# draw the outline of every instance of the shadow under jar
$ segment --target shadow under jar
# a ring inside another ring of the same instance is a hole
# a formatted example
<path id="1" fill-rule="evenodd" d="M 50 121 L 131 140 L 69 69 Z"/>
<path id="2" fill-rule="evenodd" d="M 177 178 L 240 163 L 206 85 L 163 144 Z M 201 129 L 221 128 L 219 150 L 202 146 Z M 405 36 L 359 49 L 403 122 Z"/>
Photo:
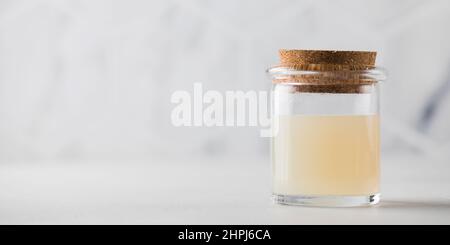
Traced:
<path id="1" fill-rule="evenodd" d="M 273 123 L 272 158 L 273 198 L 276 203 L 298 205 L 342 207 L 359 206 L 379 203 L 380 153 L 379 82 L 385 79 L 385 71 L 375 66 L 376 52 L 347 51 L 285 50 L 280 50 L 280 64 L 268 70 L 273 82 Z"/>

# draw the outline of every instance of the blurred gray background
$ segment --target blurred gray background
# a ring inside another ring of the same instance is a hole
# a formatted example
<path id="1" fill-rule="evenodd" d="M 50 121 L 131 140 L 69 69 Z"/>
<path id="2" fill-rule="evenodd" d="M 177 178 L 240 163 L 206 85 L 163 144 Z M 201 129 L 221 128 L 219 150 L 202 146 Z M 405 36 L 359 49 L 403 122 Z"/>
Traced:
<path id="1" fill-rule="evenodd" d="M 270 89 L 270 83 L 264 70 L 277 62 L 277 49 L 282 48 L 317 49 L 373 50 L 379 51 L 378 63 L 389 70 L 389 79 L 382 87 L 383 153 L 418 154 L 448 158 L 450 146 L 450 30 L 450 1 L 444 0 L 366 0 L 301 1 L 183 0 L 154 1 L 142 0 L 0 0 L 0 163 L 36 163 L 50 161 L 108 161 L 168 159 L 176 158 L 191 159 L 256 157 L 269 158 L 269 139 L 259 138 L 259 128 L 174 128 L 170 122 L 170 113 L 174 105 L 170 103 L 170 95 L 177 90 L 192 90 L 193 83 L 202 82 L 204 89 L 229 90 Z"/>

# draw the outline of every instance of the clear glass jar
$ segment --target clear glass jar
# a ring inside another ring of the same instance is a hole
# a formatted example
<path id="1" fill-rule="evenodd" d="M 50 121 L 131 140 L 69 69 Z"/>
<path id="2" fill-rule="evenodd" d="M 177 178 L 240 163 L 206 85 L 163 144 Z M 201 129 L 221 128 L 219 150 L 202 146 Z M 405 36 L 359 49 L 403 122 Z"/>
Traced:
<path id="1" fill-rule="evenodd" d="M 273 112 L 272 165 L 273 197 L 275 202 L 282 204 L 321 206 L 355 206 L 375 204 L 379 202 L 380 184 L 380 153 L 379 82 L 385 78 L 385 70 L 374 67 L 368 69 L 340 70 L 322 70 L 314 71 L 297 68 L 277 66 L 268 70 L 273 82 Z"/>

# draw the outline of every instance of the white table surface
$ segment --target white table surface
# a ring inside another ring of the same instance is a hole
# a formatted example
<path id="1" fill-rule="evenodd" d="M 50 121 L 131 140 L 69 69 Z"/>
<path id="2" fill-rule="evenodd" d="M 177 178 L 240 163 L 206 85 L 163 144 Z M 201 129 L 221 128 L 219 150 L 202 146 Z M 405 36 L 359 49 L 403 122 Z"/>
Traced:
<path id="1" fill-rule="evenodd" d="M 450 161 L 446 159 L 435 159 L 431 157 L 410 156 L 406 157 L 384 157 L 382 168 L 382 202 L 375 207 L 352 208 L 316 208 L 273 205 L 270 199 L 270 167 L 268 159 L 232 161 L 222 161 L 214 160 L 198 162 L 164 162 L 150 161 L 138 163 L 124 161 L 119 163 L 28 163 L 0 164 L 0 224 L 450 224 Z"/>

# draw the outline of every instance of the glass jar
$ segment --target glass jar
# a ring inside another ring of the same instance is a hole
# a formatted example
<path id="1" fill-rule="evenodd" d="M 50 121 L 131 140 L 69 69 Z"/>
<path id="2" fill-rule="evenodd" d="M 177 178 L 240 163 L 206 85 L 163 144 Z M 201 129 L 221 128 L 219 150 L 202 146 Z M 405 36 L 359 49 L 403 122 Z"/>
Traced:
<path id="1" fill-rule="evenodd" d="M 291 52 L 290 62 L 283 62 L 284 56 L 280 53 L 283 63 L 268 70 L 273 82 L 273 116 L 272 161 L 273 195 L 275 203 L 298 205 L 327 206 L 355 206 L 375 204 L 379 202 L 380 184 L 380 168 L 379 164 L 380 152 L 379 82 L 385 78 L 385 72 L 381 69 L 373 66 L 375 58 L 367 64 L 355 64 L 350 62 L 365 60 L 360 58 L 373 52 L 333 51 L 312 51 L 296 50 Z M 299 53 L 311 55 L 318 52 L 323 55 L 305 61 Z"/>

